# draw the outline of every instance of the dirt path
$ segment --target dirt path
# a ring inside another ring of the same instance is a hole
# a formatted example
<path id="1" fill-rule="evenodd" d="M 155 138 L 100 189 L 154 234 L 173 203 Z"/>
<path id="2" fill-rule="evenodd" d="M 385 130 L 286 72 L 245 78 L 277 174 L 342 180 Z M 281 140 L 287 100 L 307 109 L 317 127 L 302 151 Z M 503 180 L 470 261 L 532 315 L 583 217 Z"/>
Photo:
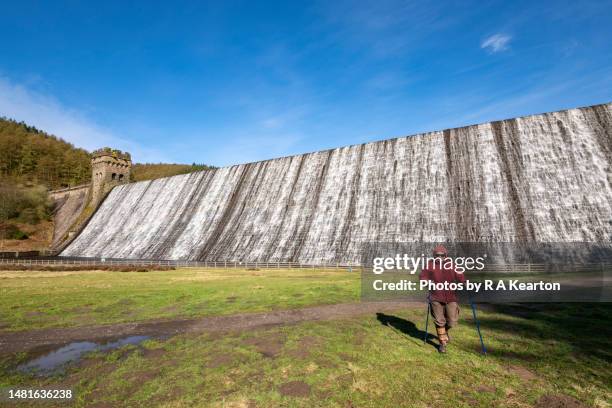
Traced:
<path id="1" fill-rule="evenodd" d="M 0 332 L 0 353 L 12 353 L 60 345 L 77 341 L 104 341 L 126 336 L 143 335 L 156 337 L 173 335 L 185 333 L 196 333 L 230 331 L 238 331 L 262 327 L 297 323 L 306 321 L 329 320 L 396 310 L 408 307 L 423 307 L 422 303 L 408 302 L 365 302 L 357 303 L 316 306 L 299 309 L 276 311 L 260 313 L 248 313 L 225 316 L 207 317 L 196 319 L 164 321 L 149 321 L 138 323 L 127 323 L 99 326 L 91 326 L 71 328 L 55 328 L 29 331 L 13 332 Z"/>

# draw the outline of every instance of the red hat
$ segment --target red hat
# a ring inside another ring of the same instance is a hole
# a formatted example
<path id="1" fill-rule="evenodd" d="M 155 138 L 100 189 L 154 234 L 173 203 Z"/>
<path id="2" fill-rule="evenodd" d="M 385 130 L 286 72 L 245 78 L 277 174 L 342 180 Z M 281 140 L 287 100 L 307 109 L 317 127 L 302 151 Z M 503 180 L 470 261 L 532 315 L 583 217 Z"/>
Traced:
<path id="1" fill-rule="evenodd" d="M 445 256 L 448 255 L 448 252 L 446 248 L 442 245 L 438 245 L 434 248 L 433 253 L 434 255 L 439 254 L 444 254 Z"/>

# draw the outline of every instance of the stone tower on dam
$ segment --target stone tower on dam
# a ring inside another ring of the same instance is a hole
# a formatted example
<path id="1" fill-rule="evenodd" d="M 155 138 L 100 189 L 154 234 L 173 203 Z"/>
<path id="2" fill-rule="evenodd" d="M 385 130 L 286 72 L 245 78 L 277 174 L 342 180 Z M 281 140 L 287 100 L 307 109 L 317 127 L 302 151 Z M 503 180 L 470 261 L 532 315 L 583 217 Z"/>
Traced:
<path id="1" fill-rule="evenodd" d="M 330 262 L 360 262 L 369 243 L 426 242 L 598 242 L 610 245 L 612 238 L 612 103 L 504 120 L 204 171 L 118 186 L 111 191 L 83 230 L 60 255 L 70 256 L 120 258 L 222 261 L 283 261 L 316 264 Z M 129 161 L 103 154 L 99 159 L 105 163 L 99 179 L 105 183 L 120 182 L 119 175 Z"/>
<path id="2" fill-rule="evenodd" d="M 92 203 L 96 206 L 107 193 L 114 187 L 118 185 L 128 183 L 130 179 L 131 165 L 132 167 L 131 157 L 129 153 L 118 150 L 107 148 L 103 148 L 93 152 L 91 164 L 92 170 L 92 181 L 91 185 Z"/>

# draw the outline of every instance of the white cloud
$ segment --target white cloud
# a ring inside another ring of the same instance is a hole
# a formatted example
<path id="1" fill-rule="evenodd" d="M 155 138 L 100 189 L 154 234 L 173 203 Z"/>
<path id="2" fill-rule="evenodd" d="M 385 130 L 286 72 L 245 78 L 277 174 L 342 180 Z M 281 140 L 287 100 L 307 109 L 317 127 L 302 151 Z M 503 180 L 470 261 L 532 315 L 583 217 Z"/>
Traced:
<path id="1" fill-rule="evenodd" d="M 507 49 L 510 41 L 512 37 L 508 35 L 499 33 L 491 36 L 485 39 L 481 44 L 481 48 L 486 50 L 492 53 L 495 53 L 503 51 Z"/>
<path id="2" fill-rule="evenodd" d="M 81 112 L 65 106 L 54 97 L 31 89 L 23 85 L 14 83 L 4 77 L 0 77 L 0 115 L 26 123 L 63 139 L 77 146 L 91 151 L 101 147 L 107 146 L 130 152 L 134 160 L 140 162 L 152 162 L 167 161 L 167 157 L 162 153 L 154 149 L 147 148 L 97 124 Z"/>

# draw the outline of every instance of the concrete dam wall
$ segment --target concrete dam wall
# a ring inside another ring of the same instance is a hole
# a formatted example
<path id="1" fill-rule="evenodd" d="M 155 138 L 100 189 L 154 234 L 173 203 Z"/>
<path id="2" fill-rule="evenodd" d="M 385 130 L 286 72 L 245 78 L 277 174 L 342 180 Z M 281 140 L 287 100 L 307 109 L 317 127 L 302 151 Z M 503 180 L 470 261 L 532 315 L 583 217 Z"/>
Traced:
<path id="1" fill-rule="evenodd" d="M 88 193 L 91 185 L 86 185 L 55 191 L 50 193 L 50 197 L 54 204 L 53 218 L 54 220 L 54 230 L 52 244 L 52 248 L 60 245 L 70 232 L 70 228 L 73 227 L 79 216 L 83 211 L 87 203 Z"/>
<path id="2" fill-rule="evenodd" d="M 365 245 L 374 242 L 451 241 L 541 242 L 612 241 L 612 103 L 583 108 L 512 119 L 240 165 L 120 186 L 113 189 L 84 230 L 63 252 L 62 256 L 223 261 L 291 261 L 304 263 L 359 262 Z"/>

